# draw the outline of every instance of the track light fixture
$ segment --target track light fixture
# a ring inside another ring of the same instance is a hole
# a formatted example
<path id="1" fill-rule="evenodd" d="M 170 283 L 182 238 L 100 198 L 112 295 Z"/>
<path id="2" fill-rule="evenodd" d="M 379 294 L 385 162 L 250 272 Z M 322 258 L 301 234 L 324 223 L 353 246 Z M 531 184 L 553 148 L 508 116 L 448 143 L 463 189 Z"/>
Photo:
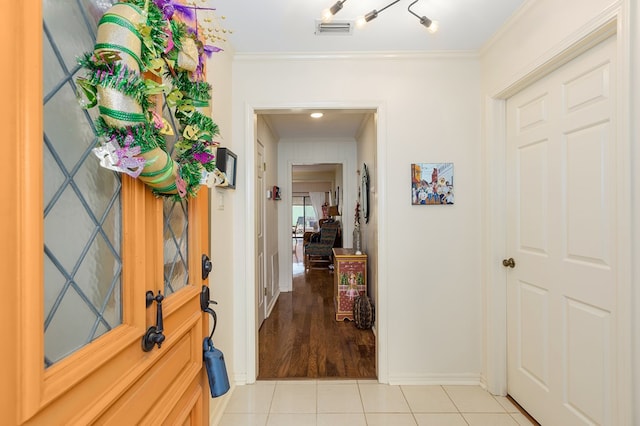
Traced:
<path id="1" fill-rule="evenodd" d="M 363 17 L 364 23 L 368 22 L 378 17 L 378 14 L 393 5 L 399 2 L 401 0 L 395 0 L 382 8 L 379 10 L 373 10 L 368 13 Z"/>
<path id="2" fill-rule="evenodd" d="M 420 0 L 414 0 L 408 7 L 408 11 L 413 15 L 417 17 L 422 25 L 425 26 L 430 33 L 434 33 L 438 30 L 439 26 L 438 22 L 430 19 L 425 16 L 420 16 L 412 11 L 411 8 L 414 4 L 418 2 Z"/>
<path id="3" fill-rule="evenodd" d="M 334 15 L 340 11 L 343 7 L 343 4 L 348 0 L 339 0 L 329 8 L 324 10 L 322 14 L 322 19 L 325 23 L 326 22 L 330 21 Z"/>
<path id="4" fill-rule="evenodd" d="M 402 0 L 395 0 L 378 10 L 375 9 L 357 19 L 356 26 L 360 27 L 372 20 L 378 17 L 379 13 L 396 4 Z M 414 0 L 408 7 L 408 11 L 413 15 L 417 17 L 422 25 L 425 26 L 430 33 L 435 33 L 438 29 L 439 25 L 437 21 L 433 21 L 425 16 L 420 16 L 411 10 L 412 6 L 420 0 Z M 339 0 L 329 8 L 323 11 L 322 20 L 326 22 L 330 21 L 334 15 L 342 9 L 344 3 L 348 0 Z"/>

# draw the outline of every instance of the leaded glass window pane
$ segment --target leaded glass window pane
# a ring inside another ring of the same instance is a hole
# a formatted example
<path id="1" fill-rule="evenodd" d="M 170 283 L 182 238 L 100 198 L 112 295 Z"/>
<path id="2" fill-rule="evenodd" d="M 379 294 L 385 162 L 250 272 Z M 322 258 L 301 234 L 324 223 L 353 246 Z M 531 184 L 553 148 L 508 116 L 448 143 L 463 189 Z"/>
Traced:
<path id="1" fill-rule="evenodd" d="M 188 285 L 188 210 L 186 201 L 173 201 L 169 199 L 164 199 L 164 270 L 165 294 L 169 295 Z"/>
<path id="2" fill-rule="evenodd" d="M 163 206 L 164 228 L 164 278 L 165 294 L 169 295 L 188 285 L 189 278 L 188 263 L 188 201 L 175 201 L 165 197 Z M 164 118 L 169 121 L 176 135 L 178 131 L 177 122 L 165 101 L 163 113 Z M 166 136 L 166 143 L 168 152 L 173 155 L 174 147 L 176 136 Z"/>
<path id="3" fill-rule="evenodd" d="M 76 100 L 74 79 L 79 69 L 75 57 L 93 49 L 97 19 L 114 2 L 103 0 L 43 0 L 43 7 L 44 129 L 44 251 L 45 365 L 50 366 L 122 323 L 122 241 L 121 184 L 119 176 L 114 172 L 101 168 L 91 149 L 97 144 L 93 126 L 94 113 L 82 110 Z"/>

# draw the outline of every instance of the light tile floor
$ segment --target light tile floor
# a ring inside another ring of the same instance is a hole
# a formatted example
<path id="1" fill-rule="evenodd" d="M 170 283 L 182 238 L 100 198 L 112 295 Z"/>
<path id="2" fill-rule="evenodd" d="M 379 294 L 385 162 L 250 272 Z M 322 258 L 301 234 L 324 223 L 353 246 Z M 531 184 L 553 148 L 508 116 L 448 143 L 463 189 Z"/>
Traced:
<path id="1" fill-rule="evenodd" d="M 416 385 L 400 386 L 384 385 L 370 380 L 336 381 L 259 381 L 252 385 L 236 386 L 219 426 L 402 426 L 530 426 L 531 424 L 507 398 L 493 396 L 478 386 L 420 386 Z"/>

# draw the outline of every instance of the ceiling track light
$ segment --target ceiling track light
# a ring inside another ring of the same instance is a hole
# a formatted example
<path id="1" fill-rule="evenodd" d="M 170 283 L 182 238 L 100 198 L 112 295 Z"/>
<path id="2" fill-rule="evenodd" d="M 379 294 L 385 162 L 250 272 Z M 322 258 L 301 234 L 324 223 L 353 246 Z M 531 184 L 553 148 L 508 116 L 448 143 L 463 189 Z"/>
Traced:
<path id="1" fill-rule="evenodd" d="M 435 33 L 439 27 L 439 23 L 430 19 L 425 16 L 421 16 L 412 11 L 411 7 L 416 4 L 419 0 L 415 0 L 408 6 L 407 11 L 419 19 L 420 24 L 424 26 L 430 33 Z M 378 10 L 375 9 L 357 19 L 356 26 L 360 27 L 378 17 L 379 13 L 396 4 L 402 0 L 395 0 Z M 329 8 L 324 10 L 322 16 L 322 21 L 326 23 L 331 21 L 332 17 L 342 9 L 344 3 L 348 0 L 339 0 Z"/>
<path id="2" fill-rule="evenodd" d="M 343 4 L 347 1 L 346 0 L 342 0 L 342 1 L 339 0 L 329 9 L 332 15 L 334 15 L 338 12 L 343 8 Z"/>
<path id="3" fill-rule="evenodd" d="M 337 14 L 343 7 L 343 4 L 348 0 L 339 0 L 329 8 L 324 10 L 322 14 L 322 17 L 323 21 L 327 22 L 331 20 L 333 16 Z"/>
<path id="4" fill-rule="evenodd" d="M 438 29 L 439 26 L 437 21 L 433 21 L 427 17 L 425 16 L 420 16 L 412 11 L 411 8 L 414 4 L 418 2 L 420 0 L 414 0 L 408 7 L 408 11 L 413 15 L 417 17 L 422 25 L 425 26 L 430 33 L 435 33 Z"/>
<path id="5" fill-rule="evenodd" d="M 378 14 L 393 5 L 399 2 L 401 0 L 395 0 L 382 8 L 382 9 L 379 10 L 375 10 L 375 9 L 368 13 L 364 16 L 364 22 L 368 22 L 378 17 Z"/>

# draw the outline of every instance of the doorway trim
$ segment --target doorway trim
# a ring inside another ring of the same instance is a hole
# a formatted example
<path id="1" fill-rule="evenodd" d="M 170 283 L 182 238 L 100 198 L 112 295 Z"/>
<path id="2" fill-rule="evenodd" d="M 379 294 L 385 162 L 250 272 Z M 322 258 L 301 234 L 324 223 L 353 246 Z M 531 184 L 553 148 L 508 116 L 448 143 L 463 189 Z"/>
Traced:
<path id="1" fill-rule="evenodd" d="M 631 82 L 630 78 L 631 52 L 630 6 L 628 0 L 623 0 L 602 11 L 599 15 L 543 56 L 539 58 L 524 72 L 511 81 L 506 81 L 496 93 L 485 98 L 485 117 L 487 125 L 483 136 L 486 155 L 484 163 L 485 178 L 493 189 L 487 193 L 484 204 L 485 230 L 483 234 L 484 257 L 483 262 L 486 266 L 483 279 L 485 292 L 486 367 L 485 376 L 487 390 L 496 395 L 507 395 L 507 280 L 504 268 L 498 261 L 506 256 L 506 187 L 504 166 L 506 161 L 506 102 L 508 98 L 585 52 L 610 36 L 617 35 L 617 84 L 616 129 L 618 140 L 616 156 L 619 212 L 617 219 L 619 229 L 631 229 L 631 177 L 630 104 Z M 616 334 L 617 338 L 617 409 L 614 416 L 619 424 L 632 424 L 633 408 L 632 355 L 632 271 L 631 256 L 632 250 L 631 235 L 618 232 L 617 238 L 618 262 L 618 292 L 616 300 L 618 311 Z"/>
<path id="2" fill-rule="evenodd" d="M 376 366 L 379 383 L 388 383 L 388 351 L 387 320 L 388 316 L 387 253 L 387 216 L 385 203 L 387 172 L 385 162 L 378 162 L 377 167 L 377 202 L 375 206 L 378 214 L 378 267 L 377 271 L 378 283 L 378 297 L 376 309 Z M 358 103 L 348 102 L 331 102 L 287 103 L 282 104 L 274 103 L 261 104 L 247 102 L 244 109 L 245 145 L 246 165 L 253 165 L 255 160 L 255 143 L 257 136 L 256 111 L 287 109 L 364 109 L 372 110 L 376 116 L 376 146 L 377 158 L 386 158 L 387 147 L 386 128 L 386 106 L 383 101 Z M 255 288 L 255 262 L 245 262 L 244 299 L 238 306 L 246 316 L 244 333 L 246 347 L 244 353 L 245 373 L 244 382 L 253 383 L 257 380 L 258 364 L 258 351 L 257 312 Z M 254 184 L 255 172 L 254 167 L 246 167 L 245 172 L 246 191 L 245 196 L 245 223 L 246 229 L 243 254 L 246 259 L 251 259 L 255 249 L 255 188 Z M 236 380 L 242 380 L 242 374 L 236 376 Z"/>

